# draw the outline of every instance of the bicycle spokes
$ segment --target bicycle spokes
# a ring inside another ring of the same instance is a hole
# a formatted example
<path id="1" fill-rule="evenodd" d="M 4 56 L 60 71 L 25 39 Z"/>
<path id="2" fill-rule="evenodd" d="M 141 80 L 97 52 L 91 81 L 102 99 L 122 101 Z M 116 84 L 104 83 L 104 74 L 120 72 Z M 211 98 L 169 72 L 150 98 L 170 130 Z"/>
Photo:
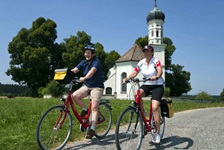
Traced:
<path id="1" fill-rule="evenodd" d="M 140 113 L 136 113 L 136 109 L 132 107 L 129 107 L 123 111 L 119 117 L 116 125 L 115 136 L 115 138 L 117 149 L 123 149 L 127 150 L 132 149 L 139 149 L 141 145 L 143 134 L 142 129 L 143 131 L 143 123 L 140 115 L 138 114 Z"/>

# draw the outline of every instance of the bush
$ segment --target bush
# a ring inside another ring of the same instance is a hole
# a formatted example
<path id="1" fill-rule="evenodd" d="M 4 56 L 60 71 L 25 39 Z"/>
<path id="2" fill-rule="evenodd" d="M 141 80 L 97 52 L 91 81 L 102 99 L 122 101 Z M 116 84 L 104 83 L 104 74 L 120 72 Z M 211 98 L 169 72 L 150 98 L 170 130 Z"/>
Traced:
<path id="1" fill-rule="evenodd" d="M 53 80 L 51 82 L 47 84 L 46 89 L 49 94 L 50 94 L 54 97 L 58 97 L 62 95 L 64 90 L 63 86 L 57 82 Z"/>
<path id="2" fill-rule="evenodd" d="M 220 95 L 222 101 L 224 101 L 224 88 Z"/>
<path id="3" fill-rule="evenodd" d="M 201 92 L 196 95 L 196 99 L 201 100 L 211 100 L 212 98 L 207 92 L 203 91 Z"/>
<path id="4" fill-rule="evenodd" d="M 165 87 L 164 92 L 165 97 L 169 97 L 170 95 L 170 88 L 169 87 Z"/>

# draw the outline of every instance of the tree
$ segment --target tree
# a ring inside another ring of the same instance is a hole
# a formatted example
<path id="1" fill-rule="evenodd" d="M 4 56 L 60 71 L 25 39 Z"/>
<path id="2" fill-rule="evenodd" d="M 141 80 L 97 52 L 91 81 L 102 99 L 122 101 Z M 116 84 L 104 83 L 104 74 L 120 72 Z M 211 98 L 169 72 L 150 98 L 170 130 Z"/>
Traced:
<path id="1" fill-rule="evenodd" d="M 136 44 L 140 47 L 142 48 L 146 45 L 148 44 L 148 36 L 143 37 L 145 38 L 140 37 L 136 39 L 135 44 Z"/>
<path id="2" fill-rule="evenodd" d="M 201 100 L 211 100 L 212 98 L 207 92 L 203 91 L 201 92 L 196 95 L 196 99 Z"/>
<path id="3" fill-rule="evenodd" d="M 106 54 L 105 62 L 106 66 L 105 66 L 107 70 L 106 72 L 108 73 L 109 69 L 110 69 L 115 65 L 115 61 L 120 57 L 119 53 L 114 50 L 110 51 L 110 52 Z"/>
<path id="4" fill-rule="evenodd" d="M 166 44 L 165 51 L 165 70 L 169 70 L 172 68 L 170 68 L 172 64 L 172 58 L 171 57 L 174 52 L 176 49 L 174 45 L 173 44 L 172 40 L 166 37 L 163 39 L 164 44 Z"/>
<path id="5" fill-rule="evenodd" d="M 184 67 L 180 65 L 178 65 L 172 64 L 169 71 L 170 72 L 166 71 L 166 87 L 169 87 L 170 89 L 170 95 L 173 96 L 179 96 L 183 94 L 184 93 L 186 93 L 191 90 L 191 86 L 189 82 L 188 82 L 190 79 L 190 72 L 184 71 L 183 69 Z"/>
<path id="6" fill-rule="evenodd" d="M 220 95 L 222 101 L 224 101 L 224 88 Z"/>
<path id="7" fill-rule="evenodd" d="M 88 34 L 83 31 L 78 31 L 76 36 L 74 35 L 70 36 L 70 38 L 68 38 L 64 39 L 64 42 L 60 44 L 65 50 L 62 54 L 62 58 L 64 63 L 66 67 L 70 68 L 74 68 L 80 61 L 84 59 L 83 50 L 85 46 L 85 44 L 91 44 L 91 36 L 87 35 Z"/>
<path id="8" fill-rule="evenodd" d="M 57 37 L 56 27 L 56 23 L 49 19 L 45 20 L 42 16 L 36 20 L 32 23 L 32 28 L 28 29 L 22 28 L 9 44 L 8 51 L 11 55 L 10 67 L 5 74 L 12 76 L 12 80 L 21 84 L 27 85 L 32 91 L 32 96 L 38 96 L 38 87 L 44 87 L 49 81 L 53 76 L 53 71 L 55 66 L 60 66 L 60 61 L 56 61 L 60 58 L 60 53 L 57 52 L 58 45 L 54 43 L 54 42 Z"/>
<path id="9" fill-rule="evenodd" d="M 62 95 L 64 90 L 63 86 L 57 82 L 53 80 L 52 80 L 47 84 L 46 89 L 47 93 L 51 94 L 53 97 L 58 97 Z"/>

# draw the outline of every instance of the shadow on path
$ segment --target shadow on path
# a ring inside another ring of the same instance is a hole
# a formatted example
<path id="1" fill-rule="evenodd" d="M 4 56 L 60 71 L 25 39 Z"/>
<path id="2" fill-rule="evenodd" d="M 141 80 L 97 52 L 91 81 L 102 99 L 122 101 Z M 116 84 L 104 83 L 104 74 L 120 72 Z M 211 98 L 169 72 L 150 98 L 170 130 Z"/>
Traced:
<path id="1" fill-rule="evenodd" d="M 77 145 L 74 145 L 68 148 L 65 149 L 68 150 L 73 150 L 84 149 L 91 146 L 96 145 L 103 146 L 110 145 L 114 145 L 113 147 L 115 147 L 115 142 L 114 137 L 116 135 L 112 134 L 114 135 L 109 135 L 104 138 L 100 139 L 99 139 L 95 137 L 91 140 L 87 140 L 87 139 L 82 141 L 82 142 L 77 143 Z"/>
<path id="2" fill-rule="evenodd" d="M 155 144 L 151 142 L 147 142 L 143 139 L 142 148 L 144 149 L 143 147 L 147 147 L 151 150 L 152 149 L 156 150 L 173 149 L 188 149 L 193 146 L 194 141 L 192 139 L 185 137 L 173 136 L 172 136 L 162 139 L 160 144 Z M 102 139 L 94 138 L 91 140 L 84 140 L 80 142 L 75 142 L 73 143 L 77 145 L 69 145 L 71 146 L 65 149 L 68 150 L 75 150 L 84 149 L 88 149 L 92 146 L 96 146 L 97 145 L 101 147 L 101 148 L 105 146 L 105 149 L 109 149 L 111 148 L 114 149 L 116 148 L 115 144 L 114 135 L 113 133 L 113 135 L 109 135 Z M 110 145 L 110 148 L 106 146 Z"/>
<path id="3" fill-rule="evenodd" d="M 191 139 L 186 137 L 172 136 L 170 137 L 168 137 L 161 140 L 161 144 L 155 144 L 151 142 L 148 143 L 152 145 L 149 146 L 153 146 L 154 144 L 155 148 L 155 149 L 160 150 L 172 148 L 173 149 L 188 149 L 193 146 L 194 141 Z"/>

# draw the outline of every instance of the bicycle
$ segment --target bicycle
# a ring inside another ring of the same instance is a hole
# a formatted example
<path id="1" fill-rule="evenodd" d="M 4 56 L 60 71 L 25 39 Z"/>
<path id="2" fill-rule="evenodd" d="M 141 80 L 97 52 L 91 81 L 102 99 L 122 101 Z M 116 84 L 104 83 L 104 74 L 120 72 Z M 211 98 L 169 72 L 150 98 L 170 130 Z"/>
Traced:
<path id="1" fill-rule="evenodd" d="M 74 115 L 77 119 L 80 124 L 80 130 L 83 132 L 87 131 L 86 132 L 86 136 L 91 124 L 91 100 L 89 97 L 89 102 L 88 111 L 87 115 L 83 117 L 79 115 L 79 114 L 74 104 L 71 96 L 72 94 L 72 88 L 74 84 L 78 84 L 79 82 L 77 77 L 74 77 L 70 83 L 69 86 L 68 94 L 66 99 L 62 98 L 61 97 L 61 101 L 64 103 L 61 105 L 57 105 L 52 107 L 45 112 L 39 121 L 37 128 L 36 134 L 37 142 L 40 148 L 43 149 L 62 149 L 67 143 L 69 139 L 72 132 L 72 128 L 73 124 L 71 112 L 73 112 Z M 95 136 L 98 138 L 102 138 L 106 136 L 108 133 L 111 127 L 112 121 L 112 111 L 111 113 L 112 108 L 111 108 L 109 100 L 101 100 L 100 104 L 99 105 L 99 115 L 97 124 L 95 128 L 95 132 L 96 132 Z M 69 110 L 70 106 L 72 111 Z"/>
<path id="2" fill-rule="evenodd" d="M 142 140 L 147 133 L 151 132 L 153 139 L 154 137 L 157 132 L 154 120 L 154 115 L 152 109 L 152 100 L 150 103 L 149 119 L 147 119 L 144 110 L 139 106 L 141 106 L 140 95 L 139 84 L 140 82 L 144 82 L 151 79 L 144 79 L 140 81 L 140 80 L 136 78 L 137 79 L 131 79 L 125 82 L 127 83 L 131 83 L 132 85 L 136 85 L 139 87 L 135 96 L 135 100 L 132 104 L 122 111 L 120 115 L 116 124 L 115 135 L 115 140 L 116 146 L 118 150 L 126 150 L 133 149 L 135 148 L 136 150 L 140 149 L 142 142 Z M 162 140 L 165 128 L 165 120 L 164 116 L 161 115 L 160 122 L 160 131 L 159 133 Z"/>

